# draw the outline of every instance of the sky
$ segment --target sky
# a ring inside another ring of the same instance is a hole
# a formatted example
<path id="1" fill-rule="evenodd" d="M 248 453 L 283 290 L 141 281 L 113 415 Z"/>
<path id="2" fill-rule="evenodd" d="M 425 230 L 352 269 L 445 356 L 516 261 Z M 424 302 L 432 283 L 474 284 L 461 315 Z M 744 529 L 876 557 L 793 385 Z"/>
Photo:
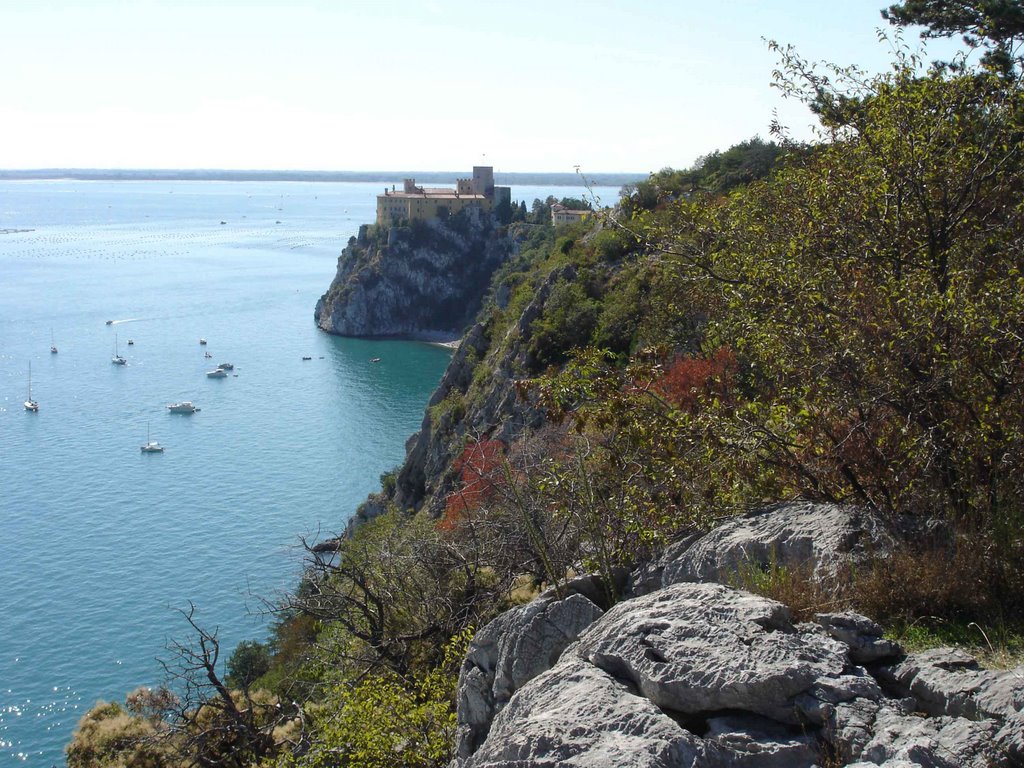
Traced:
<path id="1" fill-rule="evenodd" d="M 499 172 L 650 172 L 666 167 L 689 168 L 698 157 L 757 135 L 767 139 L 774 115 L 799 138 L 809 138 L 813 117 L 799 102 L 784 101 L 770 83 L 778 61 L 764 39 L 794 45 L 803 57 L 883 71 L 891 60 L 891 45 L 878 42 L 883 0 L 531 0 L 252 0 L 0 0 L 0 168 L 121 168 L 319 170 L 456 170 L 490 164 Z M 932 43 L 928 54 L 937 58 L 942 50 Z"/>

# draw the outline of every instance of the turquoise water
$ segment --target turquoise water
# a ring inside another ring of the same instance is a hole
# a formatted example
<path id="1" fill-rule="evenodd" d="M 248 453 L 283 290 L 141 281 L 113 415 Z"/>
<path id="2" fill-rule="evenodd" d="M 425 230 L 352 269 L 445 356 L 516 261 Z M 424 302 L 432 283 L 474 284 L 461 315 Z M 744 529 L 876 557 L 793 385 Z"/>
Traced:
<path id="1" fill-rule="evenodd" d="M 96 699 L 120 700 L 135 686 L 160 684 L 167 640 L 188 637 L 179 611 L 194 602 L 200 624 L 218 629 L 224 648 L 266 634 L 261 602 L 294 585 L 301 566 L 300 536 L 323 537 L 340 529 L 383 472 L 397 464 L 450 355 L 442 348 L 418 343 L 339 339 L 316 330 L 312 310 L 334 275 L 338 252 L 361 223 L 372 221 L 379 184 L 258 182 L 0 182 L 0 230 L 31 230 L 0 234 L 0 589 L 0 765 L 57 766 L 76 722 Z M 578 195 L 579 189 L 517 188 L 514 199 Z M 165 404 L 190 399 L 202 410 L 194 415 L 169 414 Z M 204 373 L 223 361 L 235 364 L 233 375 L 215 381 Z M 148 434 L 167 448 L 164 454 L 141 454 Z M 30 362 L 35 415 L 24 410 Z M 128 365 L 111 364 L 115 346 Z"/>

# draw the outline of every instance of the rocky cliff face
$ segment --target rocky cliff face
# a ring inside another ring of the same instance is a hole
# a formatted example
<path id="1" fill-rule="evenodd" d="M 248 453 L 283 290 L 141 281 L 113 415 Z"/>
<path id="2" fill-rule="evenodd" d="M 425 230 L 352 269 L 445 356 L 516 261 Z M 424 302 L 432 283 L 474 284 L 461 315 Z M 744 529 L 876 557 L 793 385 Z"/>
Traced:
<path id="1" fill-rule="evenodd" d="M 509 255 L 512 244 L 490 214 L 471 208 L 445 219 L 392 228 L 362 227 L 358 238 L 353 238 L 339 257 L 337 273 L 328 291 L 321 297 L 315 309 L 316 324 L 325 331 L 345 336 L 398 337 L 430 340 L 457 339 L 476 316 L 494 271 Z"/>

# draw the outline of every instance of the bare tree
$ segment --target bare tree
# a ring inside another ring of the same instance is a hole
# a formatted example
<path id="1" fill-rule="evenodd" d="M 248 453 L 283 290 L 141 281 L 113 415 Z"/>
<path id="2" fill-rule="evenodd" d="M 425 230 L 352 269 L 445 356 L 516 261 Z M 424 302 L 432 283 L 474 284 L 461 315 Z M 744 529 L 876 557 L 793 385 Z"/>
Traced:
<path id="1" fill-rule="evenodd" d="M 225 683 L 219 670 L 221 649 L 216 630 L 210 631 L 198 624 L 195 606 L 190 603 L 188 609 L 180 611 L 195 634 L 186 642 L 172 640 L 168 647 L 172 658 L 160 661 L 166 673 L 168 690 L 180 691 L 180 695 L 161 698 L 170 727 L 168 733 L 189 765 L 205 768 L 242 768 L 278 752 L 283 745 L 275 742 L 273 730 L 291 717 L 275 698 L 261 692 L 233 691 Z"/>

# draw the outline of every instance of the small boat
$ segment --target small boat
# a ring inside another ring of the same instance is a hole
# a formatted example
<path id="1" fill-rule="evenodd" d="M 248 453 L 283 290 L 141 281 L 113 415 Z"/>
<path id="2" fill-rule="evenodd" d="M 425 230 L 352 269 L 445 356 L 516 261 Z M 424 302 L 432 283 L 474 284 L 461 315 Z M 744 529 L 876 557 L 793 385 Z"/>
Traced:
<path id="1" fill-rule="evenodd" d="M 231 363 L 222 363 L 217 366 L 217 368 L 226 371 L 230 371 L 234 369 L 234 365 Z"/>
<path id="2" fill-rule="evenodd" d="M 378 363 L 382 360 L 381 359 L 380 357 L 373 357 L 375 358 L 371 358 L 370 361 L 372 363 Z"/>
<path id="3" fill-rule="evenodd" d="M 34 412 L 38 412 L 39 408 L 39 403 L 32 398 L 31 383 L 31 364 L 29 361 L 28 386 L 28 393 L 26 401 L 24 402 L 24 406 L 27 411 Z"/>
<path id="4" fill-rule="evenodd" d="M 127 343 L 129 346 L 134 345 L 134 341 L 133 339 L 129 339 L 127 342 Z"/>
<path id="5" fill-rule="evenodd" d="M 200 411 L 201 409 L 197 407 L 190 401 L 181 401 L 183 402 L 166 405 L 171 413 L 178 413 L 191 414 Z"/>
<path id="6" fill-rule="evenodd" d="M 205 373 L 208 378 L 223 378 L 228 376 L 227 371 L 223 369 L 219 368 L 214 369 Z"/>
<path id="7" fill-rule="evenodd" d="M 149 425 L 147 423 L 147 441 L 144 445 L 140 446 L 140 451 L 144 453 L 162 453 L 165 449 L 158 442 L 150 440 Z"/>
<path id="8" fill-rule="evenodd" d="M 310 356 L 303 356 L 302 359 L 303 360 L 305 361 L 312 360 L 312 357 Z"/>
<path id="9" fill-rule="evenodd" d="M 114 364 L 123 366 L 127 364 L 126 358 L 120 356 L 118 351 L 117 344 L 117 337 L 115 334 L 115 350 L 113 355 L 111 361 Z"/>
<path id="10" fill-rule="evenodd" d="M 208 352 L 204 352 L 204 358 L 208 359 L 212 358 L 212 354 Z"/>
<path id="11" fill-rule="evenodd" d="M 58 353 L 58 349 L 55 344 L 53 332 L 51 328 L 51 344 L 50 351 L 52 355 Z"/>
<path id="12" fill-rule="evenodd" d="M 109 326 L 109 325 L 113 324 L 114 321 L 112 320 L 109 320 L 105 321 L 105 324 Z"/>
<path id="13" fill-rule="evenodd" d="M 204 338 L 200 338 L 199 340 L 199 344 L 201 345 L 205 345 L 207 344 L 207 340 Z"/>

